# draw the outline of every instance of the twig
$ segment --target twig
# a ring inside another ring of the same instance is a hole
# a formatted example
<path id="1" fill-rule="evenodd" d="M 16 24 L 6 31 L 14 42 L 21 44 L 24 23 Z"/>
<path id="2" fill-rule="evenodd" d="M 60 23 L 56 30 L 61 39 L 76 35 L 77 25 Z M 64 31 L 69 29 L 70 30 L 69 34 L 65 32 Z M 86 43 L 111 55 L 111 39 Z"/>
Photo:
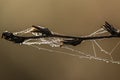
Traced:
<path id="1" fill-rule="evenodd" d="M 119 30 L 115 28 L 107 22 L 106 21 L 104 26 L 103 24 L 104 28 L 112 35 L 104 36 L 94 36 L 82 37 L 68 36 L 60 35 L 56 34 L 52 34 L 52 32 L 47 28 L 42 27 L 42 28 L 39 26 L 40 27 L 36 26 L 31 26 L 33 27 L 37 29 L 38 30 L 31 31 L 33 32 L 42 33 L 42 35 L 40 36 L 34 36 L 26 37 L 13 35 L 13 33 L 9 32 L 3 32 L 2 37 L 3 38 L 10 41 L 17 43 L 21 43 L 28 39 L 34 39 L 41 38 L 52 37 L 67 38 L 69 39 L 63 41 L 64 44 L 67 44 L 75 46 L 79 44 L 84 40 L 93 40 L 97 39 L 112 38 L 120 38 L 120 34 Z"/>

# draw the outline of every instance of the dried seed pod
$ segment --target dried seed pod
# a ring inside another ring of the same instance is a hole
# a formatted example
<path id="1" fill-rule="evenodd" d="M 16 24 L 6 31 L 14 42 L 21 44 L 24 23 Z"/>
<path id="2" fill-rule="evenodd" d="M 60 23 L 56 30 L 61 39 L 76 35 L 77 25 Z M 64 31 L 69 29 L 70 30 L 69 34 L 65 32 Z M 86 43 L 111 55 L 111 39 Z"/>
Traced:
<path id="1" fill-rule="evenodd" d="M 115 28 L 107 22 L 105 22 L 105 25 L 103 25 L 106 30 L 112 35 L 116 35 L 120 34 L 119 30 Z"/>
<path id="2" fill-rule="evenodd" d="M 52 32 L 47 28 L 39 26 L 32 25 L 32 27 L 33 27 L 37 30 L 33 30 L 32 32 L 36 32 L 39 33 L 37 32 L 42 33 L 42 35 L 47 36 L 53 35 L 52 34 Z"/>

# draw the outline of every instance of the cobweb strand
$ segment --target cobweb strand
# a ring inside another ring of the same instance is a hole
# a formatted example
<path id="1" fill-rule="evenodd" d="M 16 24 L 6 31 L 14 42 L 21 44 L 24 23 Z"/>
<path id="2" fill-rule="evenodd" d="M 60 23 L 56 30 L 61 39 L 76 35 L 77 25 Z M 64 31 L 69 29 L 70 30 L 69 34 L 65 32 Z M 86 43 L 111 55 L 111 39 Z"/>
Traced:
<path id="1" fill-rule="evenodd" d="M 103 48 L 96 40 L 89 40 L 93 43 L 91 44 L 93 51 L 94 55 L 87 54 L 79 50 L 76 50 L 67 46 L 68 45 L 63 45 L 62 41 L 65 39 L 53 37 L 51 38 L 52 37 L 48 38 L 50 37 L 47 38 L 31 39 L 25 40 L 22 44 L 26 45 L 31 46 L 40 50 L 44 50 L 49 52 L 53 52 L 60 53 L 76 57 L 83 58 L 91 60 L 92 59 L 106 62 L 107 63 L 111 62 L 112 63 L 120 64 L 120 62 L 118 61 L 114 61 L 112 55 L 111 55 L 120 44 L 120 40 L 115 46 L 114 48 L 113 46 L 113 50 L 112 48 L 110 52 L 109 50 L 109 52 L 104 49 Z M 50 45 L 52 47 L 57 47 L 68 50 L 74 53 L 78 53 L 79 54 L 74 54 L 60 51 L 48 49 L 37 46 L 35 45 L 41 45 L 43 44 Z M 38 36 L 42 34 L 40 33 L 30 32 L 34 29 L 33 28 L 29 28 L 22 31 L 16 32 L 13 33 L 16 35 L 21 34 L 25 34 L 30 33 L 35 36 Z M 97 56 L 96 47 L 94 46 L 97 46 L 100 50 L 102 52 L 105 54 L 106 54 L 112 58 L 110 59 L 104 59 L 100 57 Z M 107 31 L 102 28 L 99 29 L 89 35 L 86 36 L 93 36 L 107 33 Z M 53 32 L 51 33 L 55 33 L 57 32 Z M 59 34 L 58 32 L 57 34 Z"/>

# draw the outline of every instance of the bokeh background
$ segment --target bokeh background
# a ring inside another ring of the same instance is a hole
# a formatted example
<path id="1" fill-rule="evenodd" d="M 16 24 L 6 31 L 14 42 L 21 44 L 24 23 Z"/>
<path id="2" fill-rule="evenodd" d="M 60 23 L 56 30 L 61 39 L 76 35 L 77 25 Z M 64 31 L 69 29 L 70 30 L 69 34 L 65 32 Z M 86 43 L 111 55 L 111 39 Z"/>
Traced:
<path id="1" fill-rule="evenodd" d="M 89 34 L 98 29 L 104 24 L 104 20 L 109 22 L 115 26 L 120 29 L 120 0 L 0 0 L 0 33 L 1 35 L 3 31 L 7 30 L 13 32 L 22 30 L 27 28 L 34 24 L 35 25 L 40 25 L 45 26 L 52 30 L 53 31 L 64 34 L 69 35 L 74 35 L 78 36 L 85 35 Z M 0 39 L 0 80 L 120 80 L 120 65 L 109 63 L 108 64 L 104 62 L 100 61 L 84 59 L 81 59 L 77 57 L 67 56 L 69 55 L 59 54 L 54 52 L 50 52 L 36 49 L 28 46 L 15 44 L 11 42 L 9 42 L 3 39 Z M 113 39 L 111 40 L 107 40 L 103 41 L 103 47 L 108 50 L 110 50 L 113 46 L 114 48 L 115 43 L 120 40 L 120 39 Z M 120 46 L 114 51 L 113 55 L 114 59 L 119 60 L 120 60 Z M 75 47 L 77 48 L 87 52 L 90 48 L 89 47 L 83 48 L 88 45 L 83 43 L 79 46 Z M 99 51 L 96 53 L 99 54 Z M 49 48 L 49 46 L 46 47 Z"/>

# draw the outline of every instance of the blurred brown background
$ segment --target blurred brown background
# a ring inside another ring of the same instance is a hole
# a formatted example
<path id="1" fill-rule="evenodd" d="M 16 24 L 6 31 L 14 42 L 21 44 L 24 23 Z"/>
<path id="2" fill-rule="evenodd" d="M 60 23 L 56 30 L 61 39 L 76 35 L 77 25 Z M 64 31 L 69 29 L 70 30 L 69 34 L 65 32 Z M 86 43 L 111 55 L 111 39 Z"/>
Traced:
<path id="1" fill-rule="evenodd" d="M 120 0 L 66 0 L 0 0 L 0 33 L 1 35 L 3 31 L 7 30 L 12 32 L 17 31 L 19 31 L 25 29 L 34 24 L 35 25 L 40 25 L 45 26 L 56 32 L 68 35 L 74 35 L 78 36 L 85 35 L 89 34 L 96 30 L 100 28 L 103 23 L 104 25 L 104 21 L 108 21 L 109 22 L 115 26 L 120 29 Z M 28 46 L 15 44 L 7 41 L 3 39 L 0 39 L 0 80 L 120 80 L 120 65 L 109 63 L 108 64 L 104 62 L 100 61 L 84 59 L 79 59 L 78 57 L 74 57 L 62 54 L 55 53 L 51 53 L 46 51 L 39 50 Z M 116 43 L 120 39 L 113 39 L 111 40 L 106 40 L 103 45 L 103 47 L 109 50 L 115 45 L 114 42 Z M 120 45 L 115 51 L 113 54 L 114 59 L 119 60 L 120 60 Z M 83 50 L 82 48 L 84 44 L 79 45 L 81 46 L 77 46 L 77 48 L 87 52 L 88 48 Z M 99 50 L 97 53 L 99 54 Z"/>

